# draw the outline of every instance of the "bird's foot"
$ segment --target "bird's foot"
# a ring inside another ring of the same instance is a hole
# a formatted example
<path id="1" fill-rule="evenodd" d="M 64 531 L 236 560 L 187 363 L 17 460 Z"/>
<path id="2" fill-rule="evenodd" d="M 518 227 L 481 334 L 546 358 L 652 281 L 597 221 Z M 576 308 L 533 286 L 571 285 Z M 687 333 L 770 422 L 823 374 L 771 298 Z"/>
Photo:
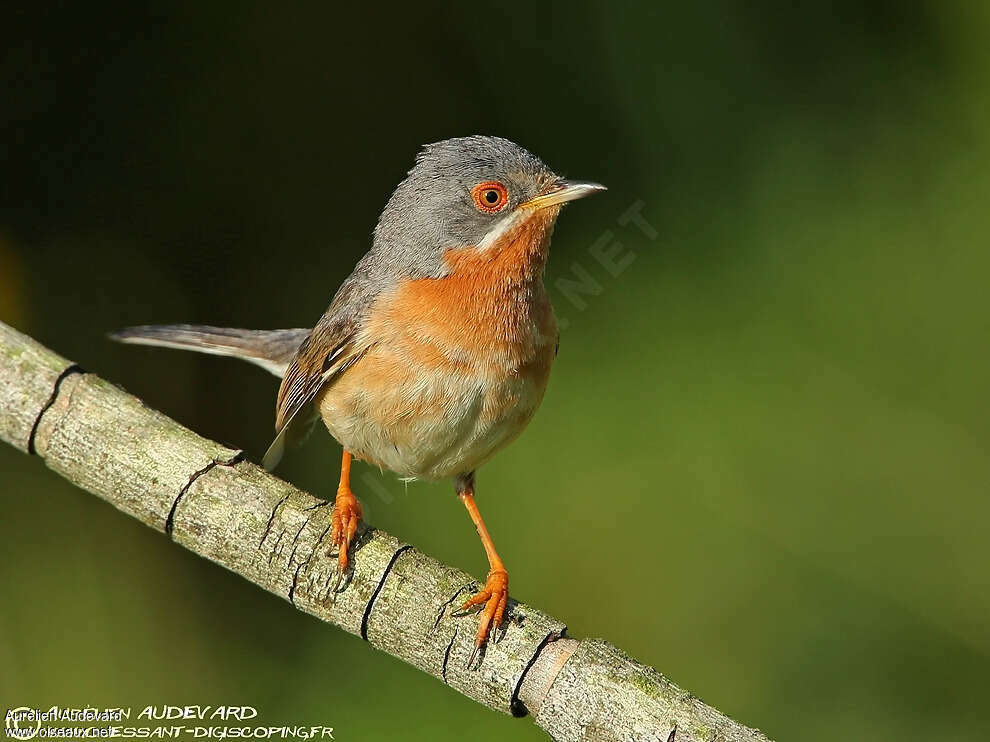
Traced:
<path id="1" fill-rule="evenodd" d="M 484 588 L 461 606 L 460 611 L 466 611 L 475 606 L 484 604 L 475 640 L 475 647 L 468 662 L 468 668 L 472 665 L 475 658 L 488 641 L 490 635 L 494 635 L 500 626 L 504 617 L 508 595 L 508 573 L 502 566 L 489 570 Z"/>
<path id="2" fill-rule="evenodd" d="M 331 541 L 338 551 L 338 573 L 334 591 L 335 593 L 349 564 L 348 553 L 359 523 L 362 517 L 362 509 L 360 504 L 349 488 L 340 488 L 337 493 L 331 518 Z"/>

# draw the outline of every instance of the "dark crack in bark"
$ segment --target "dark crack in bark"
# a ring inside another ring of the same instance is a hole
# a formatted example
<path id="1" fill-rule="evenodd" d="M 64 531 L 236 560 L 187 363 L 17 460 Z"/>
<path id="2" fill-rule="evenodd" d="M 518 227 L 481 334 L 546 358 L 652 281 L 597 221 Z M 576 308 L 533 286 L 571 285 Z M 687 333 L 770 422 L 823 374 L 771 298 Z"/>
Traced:
<path id="1" fill-rule="evenodd" d="M 302 532 L 310 522 L 310 516 L 308 516 L 298 530 L 293 539 L 291 552 L 287 561 L 287 566 L 291 567 L 295 557 L 299 542 L 299 538 Z M 308 562 L 307 558 L 300 566 Z"/>
<path id="2" fill-rule="evenodd" d="M 448 644 L 445 649 L 441 670 L 441 677 L 444 683 L 447 684 L 447 668 L 452 648 L 456 640 L 458 631 L 455 625 L 454 631 Z"/>
<path id="3" fill-rule="evenodd" d="M 403 545 L 395 551 L 384 571 L 372 595 L 367 604 L 361 622 L 360 635 L 366 642 L 368 639 L 368 625 L 371 612 L 378 597 L 388 577 L 398 558 L 405 552 L 413 548 L 409 545 Z"/>
<path id="4" fill-rule="evenodd" d="M 461 594 L 466 591 L 470 592 L 475 584 L 477 583 L 473 581 L 460 587 L 449 599 L 442 603 L 433 624 L 432 632 L 435 632 L 447 611 L 457 598 Z"/>
<path id="5" fill-rule="evenodd" d="M 271 512 L 267 525 L 258 546 L 259 550 L 263 546 L 265 541 L 269 535 L 278 511 L 289 498 L 289 494 L 287 494 L 280 499 Z"/>
<path id="6" fill-rule="evenodd" d="M 522 685 L 527 675 L 538 659 L 546 646 L 566 636 L 566 625 L 562 630 L 551 632 L 541 641 L 533 655 L 527 663 L 516 684 L 513 690 L 510 702 L 511 711 L 513 716 L 518 717 L 525 716 L 530 712 L 519 696 Z"/>
<path id="7" fill-rule="evenodd" d="M 318 550 L 325 538 L 332 528 L 332 520 L 330 520 L 324 530 L 321 534 L 315 545 L 313 550 L 308 559 L 307 557 L 307 563 Z"/>
<path id="8" fill-rule="evenodd" d="M 36 455 L 35 441 L 41 420 L 45 413 L 53 406 L 58 396 L 62 384 L 67 377 L 76 374 L 84 374 L 85 372 L 83 368 L 77 364 L 71 364 L 59 374 L 53 385 L 52 391 L 48 399 L 37 415 L 31 429 L 27 445 L 27 451 L 29 455 Z"/>
<path id="9" fill-rule="evenodd" d="M 174 520 L 177 508 L 179 503 L 192 485 L 198 478 L 204 475 L 216 466 L 232 466 L 244 459 L 245 455 L 244 451 L 238 451 L 235 455 L 226 460 L 213 459 L 207 465 L 193 473 L 187 482 L 180 490 L 173 502 L 165 522 L 164 531 L 171 539 L 174 529 Z"/>
<path id="10" fill-rule="evenodd" d="M 303 564 L 299 564 L 296 569 L 293 576 L 293 580 L 288 593 L 288 599 L 293 606 L 295 605 L 294 597 L 298 582 L 300 572 L 303 567 Z"/>
<path id="11" fill-rule="evenodd" d="M 268 560 L 268 564 L 271 565 L 279 552 L 279 546 L 284 535 L 284 531 L 279 533 L 277 540 L 273 546 Z"/>
<path id="12" fill-rule="evenodd" d="M 319 548 L 326 536 L 330 531 L 332 527 L 332 521 L 329 521 L 327 525 L 316 542 L 308 555 L 300 564 L 296 571 L 296 576 L 298 577 L 299 571 L 308 567 L 314 555 L 318 552 Z M 292 560 L 291 555 L 287 565 L 291 566 Z M 311 510 L 313 508 L 307 508 L 307 510 Z M 317 590 L 317 598 L 319 592 Z M 307 518 L 307 524 L 309 521 Z"/>

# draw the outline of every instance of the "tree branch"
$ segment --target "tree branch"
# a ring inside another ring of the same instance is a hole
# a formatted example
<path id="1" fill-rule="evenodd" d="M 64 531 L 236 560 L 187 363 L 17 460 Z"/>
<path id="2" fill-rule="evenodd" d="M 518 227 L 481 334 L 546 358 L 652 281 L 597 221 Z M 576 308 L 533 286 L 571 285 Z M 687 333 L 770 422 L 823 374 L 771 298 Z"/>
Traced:
<path id="1" fill-rule="evenodd" d="M 604 641 L 568 639 L 564 624 L 533 607 L 510 601 L 505 636 L 488 648 L 479 669 L 465 668 L 472 650 L 475 619 L 454 617 L 452 611 L 478 583 L 467 574 L 439 563 L 380 530 L 362 526 L 357 539 L 353 575 L 343 591 L 333 595 L 336 559 L 327 553 L 332 505 L 281 481 L 245 459 L 242 453 L 202 438 L 113 385 L 67 361 L 0 322 L 0 438 L 23 451 L 41 456 L 52 470 L 194 552 L 289 600 L 295 607 L 365 639 L 374 646 L 417 667 L 478 702 L 505 713 L 528 714 L 557 741 L 666 740 L 676 724 L 678 741 L 768 742 L 762 734 L 735 722 Z"/>

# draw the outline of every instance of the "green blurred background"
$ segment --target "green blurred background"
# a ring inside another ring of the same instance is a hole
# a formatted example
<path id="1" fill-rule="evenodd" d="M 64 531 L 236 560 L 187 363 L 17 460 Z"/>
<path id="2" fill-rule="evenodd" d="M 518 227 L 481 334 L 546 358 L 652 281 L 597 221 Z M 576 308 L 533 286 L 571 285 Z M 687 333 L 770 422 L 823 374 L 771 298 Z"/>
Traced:
<path id="1" fill-rule="evenodd" d="M 481 131 L 513 138 L 569 176 L 601 180 L 610 191 L 567 209 L 556 231 L 548 282 L 589 275 L 600 291 L 577 302 L 552 289 L 566 328 L 546 402 L 525 435 L 479 473 L 479 502 L 512 575 L 512 594 L 566 619 L 573 636 L 604 636 L 719 708 L 781 740 L 990 739 L 990 470 L 988 256 L 990 177 L 990 3 L 976 2 L 714 2 L 463 7 L 240 3 L 86 3 L 6 8 L 0 108 L 0 317 L 200 432 L 261 457 L 271 434 L 276 380 L 236 361 L 109 344 L 103 333 L 133 323 L 185 321 L 262 328 L 312 325 L 368 243 L 378 212 L 422 143 Z M 339 739 L 543 739 L 532 723 L 497 715 L 182 549 L 48 472 L 41 463 L 5 447 L 0 449 L 0 705 L 251 704 L 266 723 L 327 723 Z M 483 576 L 483 551 L 449 484 L 404 484 L 362 465 L 357 479 L 368 520 L 442 560 Z M 323 431 L 289 459 L 281 474 L 315 493 L 333 492 L 339 450 Z M 615 277 L 588 250 L 607 230 L 635 260 Z M 620 217 L 637 203 L 656 237 Z"/>

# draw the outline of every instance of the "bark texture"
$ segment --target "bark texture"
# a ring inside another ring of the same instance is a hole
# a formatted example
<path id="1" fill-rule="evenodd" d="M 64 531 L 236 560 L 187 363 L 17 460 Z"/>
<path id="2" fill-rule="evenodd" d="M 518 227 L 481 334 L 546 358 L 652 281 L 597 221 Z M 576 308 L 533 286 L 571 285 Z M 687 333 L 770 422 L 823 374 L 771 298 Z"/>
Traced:
<path id="1" fill-rule="evenodd" d="M 564 624 L 533 607 L 510 600 L 504 636 L 488 648 L 478 666 L 467 669 L 477 617 L 454 615 L 456 608 L 479 584 L 473 577 L 436 561 L 384 532 L 362 525 L 353 559 L 354 570 L 341 592 L 334 593 L 336 557 L 330 553 L 328 538 L 332 505 L 269 474 L 236 451 L 202 438 L 113 385 L 62 358 L 0 322 L 0 438 L 22 451 L 40 456 L 51 469 L 190 550 L 233 571 L 318 618 L 364 638 L 374 646 L 417 667 L 478 702 L 504 713 L 527 714 L 557 742 L 666 741 L 676 724 L 678 741 L 767 742 L 763 735 L 732 720 L 604 641 L 569 639 Z"/>

